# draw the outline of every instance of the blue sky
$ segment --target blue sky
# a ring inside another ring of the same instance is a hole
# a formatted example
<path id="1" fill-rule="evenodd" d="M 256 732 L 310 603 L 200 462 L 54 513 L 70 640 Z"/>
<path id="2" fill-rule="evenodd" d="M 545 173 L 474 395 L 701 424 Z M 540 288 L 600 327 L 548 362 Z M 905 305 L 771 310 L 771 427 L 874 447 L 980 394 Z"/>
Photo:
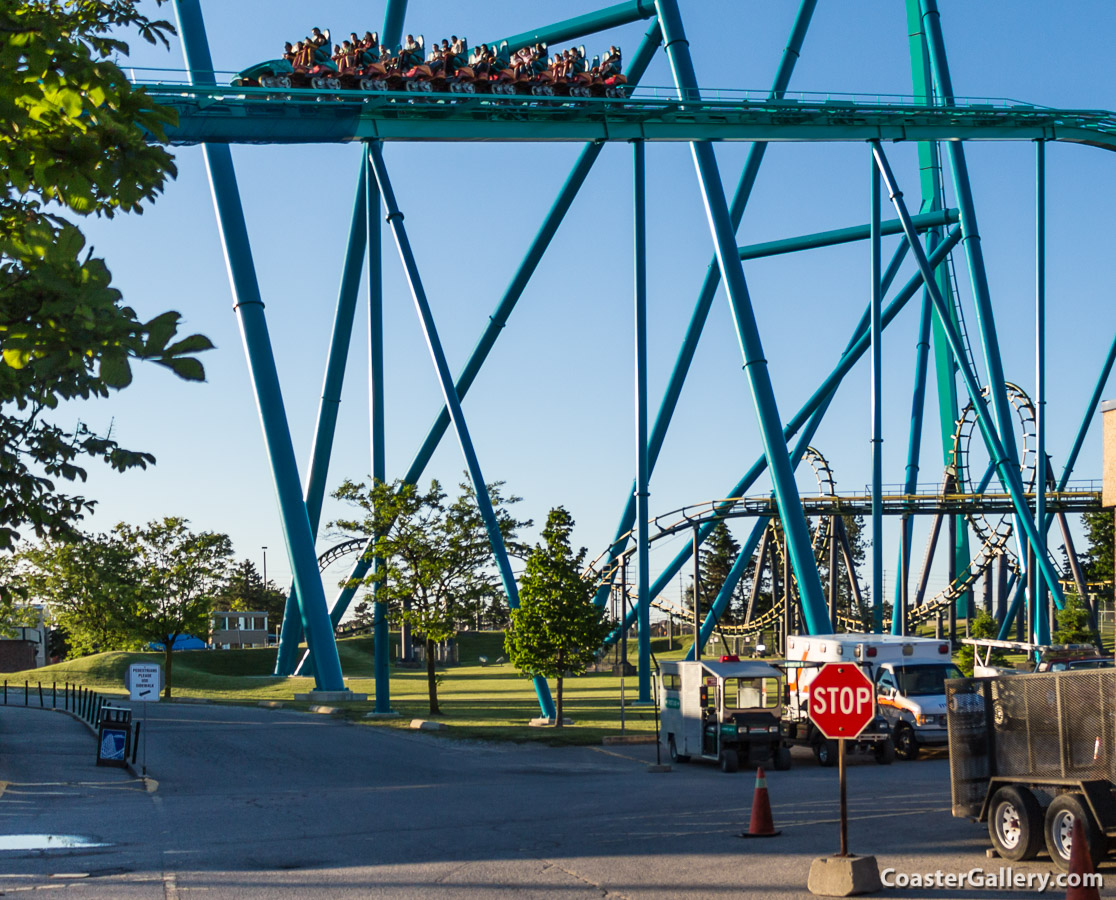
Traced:
<path id="1" fill-rule="evenodd" d="M 541 523 L 550 507 L 563 503 L 578 521 L 575 540 L 597 555 L 612 537 L 634 469 L 633 403 L 631 149 L 607 146 L 464 405 L 485 475 L 525 498 L 519 511 Z M 231 535 L 238 553 L 260 563 L 267 545 L 269 576 L 285 582 L 289 568 L 199 147 L 176 150 L 179 177 L 144 215 L 85 223 L 129 303 L 146 316 L 173 307 L 218 346 L 206 356 L 207 384 L 185 384 L 150 366 L 127 391 L 79 410 L 84 420 L 159 458 L 154 469 L 122 475 L 93 470 L 86 491 L 101 502 L 90 528 L 175 514 Z M 384 151 L 451 366 L 459 371 L 580 149 L 578 145 L 393 145 Z M 360 156 L 356 146 L 236 147 L 233 152 L 297 456 L 305 474 Z M 1048 447 L 1058 473 L 1116 325 L 1110 296 L 1116 269 L 1112 246 L 1116 158 L 1093 148 L 1055 144 L 1048 149 Z M 1108 3 L 962 3 L 941 0 L 943 24 L 957 94 L 1077 108 L 1116 108 L 1109 63 L 1116 17 Z M 747 263 L 745 269 L 782 417 L 788 418 L 834 366 L 869 296 L 869 248 L 863 243 Z M 724 293 L 719 294 L 651 485 L 652 514 L 724 495 L 760 452 L 755 418 Z M 1006 377 L 1032 392 L 1034 383 L 1034 147 L 1029 144 L 967 144 Z M 657 408 L 712 250 L 688 146 L 660 144 L 648 147 L 651 409 Z M 742 244 L 864 223 L 868 218 L 869 156 L 861 144 L 777 144 L 769 149 L 739 235 Z M 910 93 L 903 3 L 821 0 L 791 90 Z M 767 88 L 784 45 L 798 4 L 736 0 L 680 0 L 699 76 L 705 88 Z M 439 408 L 440 394 L 389 232 L 384 232 L 388 474 L 403 474 Z M 230 72 L 267 58 L 317 25 L 340 32 L 379 30 L 382 4 L 237 0 L 203 4 L 215 65 Z M 406 29 L 432 38 L 461 33 L 475 43 L 547 23 L 556 5 L 495 0 L 481 4 L 411 0 Z M 832 461 L 839 489 L 860 493 L 870 478 L 867 363 L 848 375 L 814 443 Z M 884 482 L 902 481 L 919 304 L 911 303 L 884 336 Z M 369 473 L 365 311 L 359 310 L 329 485 Z M 908 200 L 919 194 L 914 145 L 885 146 Z M 455 440 L 446 439 L 425 475 L 456 484 L 464 467 Z M 644 22 L 585 40 L 592 54 L 618 42 L 630 56 L 646 26 Z M 180 47 L 167 52 L 134 43 L 130 65 L 182 69 Z M 922 482 L 942 478 L 935 412 L 924 438 Z M 731 191 L 749 146 L 729 143 L 716 148 L 724 181 Z M 1090 437 L 1077 469 L 1078 477 L 1099 477 L 1099 437 Z M 643 84 L 668 85 L 671 75 L 660 53 Z M 594 9 L 589 0 L 570 0 L 559 8 L 570 17 Z M 652 554 L 654 571 L 679 547 L 674 543 Z M 972 310 L 961 256 L 956 258 L 967 310 Z M 920 559 L 928 522 L 916 529 L 915 560 Z M 896 555 L 893 540 L 884 551 L 889 571 Z M 323 523 L 343 512 L 327 503 Z M 333 542 L 323 526 L 319 550 Z"/>

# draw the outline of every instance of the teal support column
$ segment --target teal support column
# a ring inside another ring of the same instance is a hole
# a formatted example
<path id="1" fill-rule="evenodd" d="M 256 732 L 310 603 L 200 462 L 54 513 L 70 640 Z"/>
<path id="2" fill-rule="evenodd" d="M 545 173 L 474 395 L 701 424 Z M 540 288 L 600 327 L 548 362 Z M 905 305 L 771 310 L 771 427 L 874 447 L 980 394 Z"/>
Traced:
<path id="1" fill-rule="evenodd" d="M 953 435 L 959 412 L 955 365 L 942 326 L 935 313 L 932 318 L 932 342 L 942 458 L 944 466 L 956 465 L 956 476 L 959 482 L 964 476 L 960 460 L 952 459 Z M 912 80 L 916 102 L 928 106 L 934 105 L 934 93 L 928 46 L 924 30 L 919 0 L 906 0 Z M 934 210 L 943 206 L 943 197 L 940 146 L 938 142 L 920 141 L 918 145 L 922 210 Z M 971 557 L 967 524 L 960 515 L 950 532 L 955 536 L 950 548 L 955 569 L 962 572 L 969 567 Z M 952 296 L 952 288 L 948 270 L 943 267 L 937 271 L 936 282 L 942 296 Z M 932 229 L 926 240 L 926 252 L 931 253 L 940 239 L 940 234 Z M 955 307 L 951 303 L 949 313 L 955 327 L 959 327 L 959 318 Z M 927 295 L 923 303 L 933 308 Z M 959 597 L 959 604 L 967 602 Z M 908 540 L 907 554 L 911 545 Z"/>
<path id="2" fill-rule="evenodd" d="M 388 0 L 385 11 L 385 17 L 380 36 L 380 45 L 387 47 L 395 47 L 401 43 L 403 26 L 409 0 Z"/>
<path id="3" fill-rule="evenodd" d="M 363 154 L 363 164 L 366 169 L 368 258 L 368 337 L 371 458 L 373 480 L 386 482 L 386 445 L 384 367 L 383 302 L 380 201 L 380 190 L 372 172 L 368 151 Z M 387 603 L 381 599 L 383 583 L 377 580 L 373 585 L 373 617 L 375 712 L 382 714 L 390 713 L 390 640 Z M 378 573 L 384 564 L 382 557 L 373 556 L 373 572 Z M 335 609 L 331 611 L 336 626 L 342 613 Z"/>
<path id="4" fill-rule="evenodd" d="M 504 293 L 456 382 L 457 395 L 461 400 L 465 397 L 500 335 L 580 189 L 604 147 L 604 143 L 592 143 L 584 147 L 521 263 Z M 430 428 L 424 441 L 402 479 L 408 483 L 417 483 L 450 425 L 449 412 L 443 407 Z M 627 76 L 630 84 L 639 83 L 661 42 L 661 32 L 656 20 L 648 29 L 632 60 Z M 333 602 L 330 615 L 342 616 L 355 594 L 355 589 L 343 588 Z M 357 582 L 365 576 L 371 563 L 367 561 L 369 545 L 348 574 L 348 581 Z"/>
<path id="5" fill-rule="evenodd" d="M 701 335 L 721 278 L 721 273 L 715 256 L 709 263 L 696 303 L 652 428 L 649 440 L 649 471 L 653 472 Z M 779 99 L 784 95 L 799 56 L 816 4 L 816 0 L 802 0 L 787 45 L 784 50 L 772 84 L 768 99 Z M 761 142 L 751 146 L 729 210 L 730 218 L 734 231 L 740 224 L 768 145 Z M 626 536 L 631 531 L 635 518 L 635 482 L 626 497 L 624 509 L 609 551 L 608 565 L 612 564 L 626 547 Z M 594 601 L 598 606 L 605 606 L 611 589 L 611 582 L 607 580 L 598 588 Z"/>
<path id="6" fill-rule="evenodd" d="M 284 537 L 298 595 L 303 629 L 315 663 L 316 688 L 325 691 L 340 691 L 345 689 L 334 637 L 327 612 L 323 586 L 318 573 L 313 532 L 303 494 L 270 341 L 229 146 L 225 145 L 203 145 L 236 311 L 241 330 L 276 491 Z M 214 85 L 213 66 L 198 0 L 175 0 L 179 31 L 192 83 Z"/>
<path id="7" fill-rule="evenodd" d="M 713 148 L 708 142 L 691 142 L 691 149 L 715 250 L 733 316 L 746 374 L 757 416 L 760 434 L 786 539 L 787 549 L 797 582 L 800 600 L 810 633 L 822 633 L 828 618 L 828 610 L 814 559 L 808 530 L 783 435 L 782 426 L 741 262 L 737 254 L 734 231 Z M 665 46 L 676 87 L 683 97 L 699 98 L 697 81 L 676 0 L 656 0 Z"/>
<path id="8" fill-rule="evenodd" d="M 1045 204 L 1045 142 L 1037 140 L 1036 145 L 1036 394 L 1035 398 L 1036 416 L 1036 461 L 1037 465 L 1035 519 L 1038 526 L 1038 544 L 1035 549 L 1036 555 L 1047 559 L 1046 499 L 1047 481 L 1045 392 L 1045 267 L 1046 263 Z M 1041 579 L 1035 578 L 1034 643 L 1050 644 L 1050 619 L 1047 593 Z"/>
<path id="9" fill-rule="evenodd" d="M 870 406 L 872 461 L 872 501 L 871 508 L 873 552 L 872 577 L 872 629 L 874 633 L 882 633 L 883 591 L 882 459 L 882 390 L 881 317 L 882 294 L 881 289 L 881 246 L 880 177 L 873 158 L 871 162 L 870 219 L 871 236 L 870 243 L 870 319 L 871 371 Z"/>
<path id="10" fill-rule="evenodd" d="M 964 351 L 964 346 L 956 328 L 948 320 L 944 299 L 935 286 L 930 291 L 931 297 L 946 328 L 947 337 L 976 414 L 977 423 L 990 456 L 997 468 L 997 474 L 1012 501 L 1015 516 L 1030 548 L 1038 544 L 1038 529 L 1026 501 L 1017 463 L 1013 462 L 1001 439 L 983 396 L 977 377 Z M 927 285 L 933 285 L 933 268 L 919 244 L 904 201 L 886 157 L 878 141 L 872 141 L 872 145 L 877 162 L 893 203 L 901 219 L 924 280 Z M 1062 597 L 1059 576 L 1048 558 L 1038 557 L 1036 563 L 1051 593 L 1061 607 Z"/>
<path id="11" fill-rule="evenodd" d="M 930 329 L 933 316 L 931 301 L 924 291 L 918 338 L 916 345 L 916 359 L 908 447 L 908 457 L 905 474 L 904 493 L 909 495 L 917 492 L 917 484 L 923 428 L 923 417 L 925 405 L 925 393 L 930 345 Z M 906 618 L 909 614 L 909 607 L 904 601 L 910 569 L 911 546 L 914 526 L 913 516 L 902 516 L 901 521 L 902 532 L 898 568 L 900 575 L 894 594 L 893 610 L 902 610 L 902 615 L 892 615 L 892 635 L 906 635 Z"/>
<path id="12" fill-rule="evenodd" d="M 477 457 L 425 292 L 399 207 L 385 166 L 380 145 L 375 143 L 369 146 L 370 162 L 396 243 L 419 319 L 436 372 L 442 392 L 474 490 L 479 511 L 483 519 L 510 609 L 519 607 L 517 586 L 484 477 Z M 552 718 L 555 714 L 549 688 L 544 678 L 537 676 L 534 680 L 542 715 Z"/>
<path id="13" fill-rule="evenodd" d="M 636 140 L 633 144 L 634 205 L 635 393 L 636 433 L 636 464 L 638 623 L 638 703 L 652 703 L 651 676 L 649 566 L 649 480 L 647 446 L 648 415 L 647 400 L 647 261 L 646 240 L 645 143 Z"/>
<path id="14" fill-rule="evenodd" d="M 317 536 L 334 438 L 354 320 L 360 278 L 364 257 L 366 208 L 365 203 L 366 178 L 363 164 L 360 171 L 349 232 L 349 236 L 327 361 L 305 492 L 305 500 L 313 534 Z M 285 676 L 293 674 L 303 633 L 298 613 L 299 604 L 297 591 L 292 583 L 289 591 L 276 661 L 275 674 Z M 312 674 L 309 667 L 299 674 Z"/>

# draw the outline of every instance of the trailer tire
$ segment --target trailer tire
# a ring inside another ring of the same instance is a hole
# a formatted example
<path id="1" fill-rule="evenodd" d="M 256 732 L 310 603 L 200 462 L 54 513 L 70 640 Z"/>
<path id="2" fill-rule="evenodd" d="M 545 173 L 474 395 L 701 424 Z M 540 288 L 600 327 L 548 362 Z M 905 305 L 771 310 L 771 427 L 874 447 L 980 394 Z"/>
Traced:
<path id="1" fill-rule="evenodd" d="M 874 754 L 876 762 L 882 765 L 890 765 L 896 760 L 896 750 L 895 745 L 891 738 L 886 738 L 876 744 Z"/>
<path id="2" fill-rule="evenodd" d="M 690 761 L 690 756 L 678 753 L 674 736 L 673 734 L 668 737 L 668 751 L 672 764 L 682 764 Z"/>
<path id="3" fill-rule="evenodd" d="M 772 756 L 774 768 L 779 771 L 785 771 L 790 769 L 792 765 L 792 757 L 789 747 L 780 745 L 774 748 Z"/>
<path id="4" fill-rule="evenodd" d="M 722 751 L 720 757 L 720 765 L 722 772 L 729 773 L 733 773 L 737 772 L 739 768 L 740 756 L 736 750 L 730 748 Z"/>
<path id="5" fill-rule="evenodd" d="M 839 746 L 836 740 L 823 739 L 819 737 L 814 740 L 812 749 L 817 760 L 820 766 L 825 767 L 831 767 L 837 764 L 839 760 Z"/>
<path id="6" fill-rule="evenodd" d="M 1086 844 L 1094 867 L 1098 866 L 1107 852 L 1107 839 L 1090 812 L 1081 793 L 1066 793 L 1055 797 L 1046 811 L 1043 829 L 1046 848 L 1054 864 L 1063 871 L 1068 871 L 1071 846 L 1071 830 L 1075 820 L 1080 819 L 1083 826 Z"/>
<path id="7" fill-rule="evenodd" d="M 899 723 L 896 727 L 893 740 L 895 749 L 895 753 L 898 758 L 909 761 L 913 761 L 919 756 L 920 748 L 914 730 L 909 724 Z"/>
<path id="8" fill-rule="evenodd" d="M 993 847 L 999 856 L 1010 861 L 1022 861 L 1034 858 L 1042 847 L 1044 833 L 1042 810 L 1033 793 L 1028 788 L 1017 786 L 1005 786 L 996 791 L 989 806 L 988 821 L 988 830 Z"/>

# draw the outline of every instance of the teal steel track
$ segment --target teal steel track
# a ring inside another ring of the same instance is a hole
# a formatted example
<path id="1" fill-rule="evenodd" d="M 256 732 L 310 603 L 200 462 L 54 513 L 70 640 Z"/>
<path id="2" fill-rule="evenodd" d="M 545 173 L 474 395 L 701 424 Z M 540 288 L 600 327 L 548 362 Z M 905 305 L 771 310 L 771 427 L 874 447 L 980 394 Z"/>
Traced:
<path id="1" fill-rule="evenodd" d="M 1058 140 L 1116 150 L 1116 113 L 1102 110 L 1064 110 L 1022 105 L 972 104 L 968 106 L 930 107 L 913 103 L 881 103 L 836 99 L 767 100 L 732 99 L 696 100 L 638 96 L 623 100 L 596 98 L 577 100 L 523 96 L 461 95 L 220 87 L 138 82 L 155 100 L 178 111 L 179 124 L 167 132 L 169 144 L 224 143 L 311 144 L 374 140 L 389 141 L 609 142 L 646 141 L 823 141 Z"/>

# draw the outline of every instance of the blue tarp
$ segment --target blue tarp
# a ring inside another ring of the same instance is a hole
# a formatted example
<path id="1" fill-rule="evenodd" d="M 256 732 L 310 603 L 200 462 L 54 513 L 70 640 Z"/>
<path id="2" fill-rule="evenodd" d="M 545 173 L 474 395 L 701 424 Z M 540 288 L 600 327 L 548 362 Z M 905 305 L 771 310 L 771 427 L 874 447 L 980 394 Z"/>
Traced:
<path id="1" fill-rule="evenodd" d="M 207 649 L 207 644 L 202 640 L 194 636 L 184 634 L 176 637 L 172 647 L 172 651 L 191 650 Z M 163 651 L 165 648 L 163 642 L 153 642 L 148 645 L 149 650 Z"/>

